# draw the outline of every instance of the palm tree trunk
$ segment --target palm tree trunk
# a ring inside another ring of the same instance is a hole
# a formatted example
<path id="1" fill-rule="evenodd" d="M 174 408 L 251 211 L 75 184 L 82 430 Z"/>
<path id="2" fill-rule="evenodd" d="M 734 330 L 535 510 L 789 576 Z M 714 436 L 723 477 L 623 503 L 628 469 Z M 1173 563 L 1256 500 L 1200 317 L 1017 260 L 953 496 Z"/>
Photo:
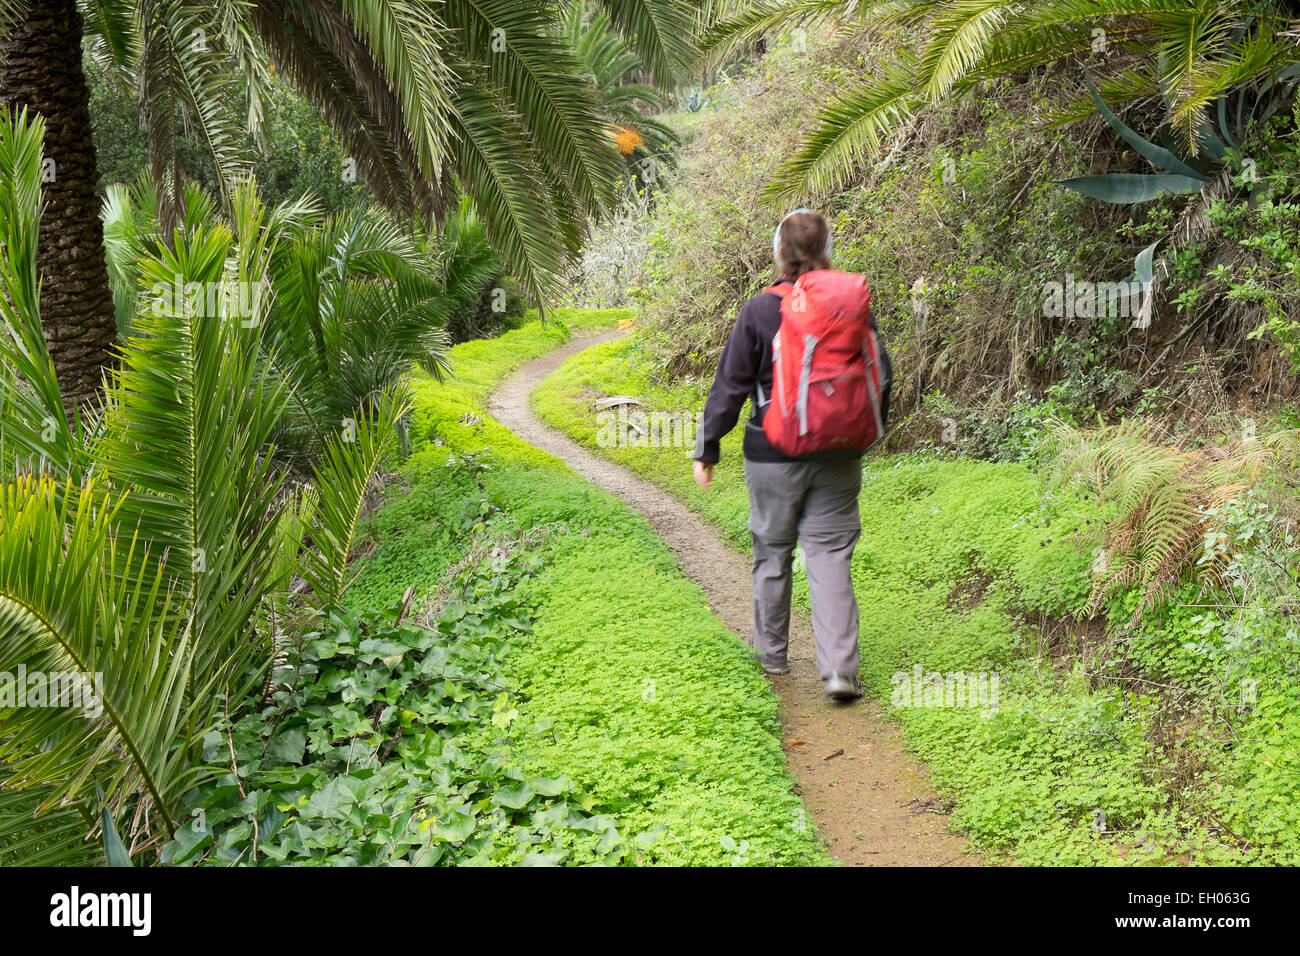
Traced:
<path id="1" fill-rule="evenodd" d="M 28 5 L 27 10 L 0 41 L 0 102 L 21 111 L 22 106 L 41 114 L 46 122 L 44 184 L 46 205 L 42 218 L 37 264 L 42 279 L 41 316 L 67 410 L 97 397 L 116 335 L 113 304 L 104 255 L 96 154 L 89 116 L 89 94 L 82 66 L 82 21 L 74 0 L 42 0 Z"/>

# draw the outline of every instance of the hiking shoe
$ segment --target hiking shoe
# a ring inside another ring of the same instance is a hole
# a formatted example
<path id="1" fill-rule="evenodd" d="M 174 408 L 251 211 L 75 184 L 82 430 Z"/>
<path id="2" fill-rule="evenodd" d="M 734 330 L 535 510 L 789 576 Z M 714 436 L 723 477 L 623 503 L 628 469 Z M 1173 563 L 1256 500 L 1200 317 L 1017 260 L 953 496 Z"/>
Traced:
<path id="1" fill-rule="evenodd" d="M 847 700 L 861 697 L 863 693 L 862 687 L 856 676 L 845 676 L 838 674 L 834 674 L 825 681 L 825 692 L 828 697 L 837 700 Z"/>
<path id="2" fill-rule="evenodd" d="M 777 666 L 764 664 L 763 668 L 766 673 L 770 675 L 785 675 L 789 673 L 789 668 L 788 664 L 784 664 Z"/>

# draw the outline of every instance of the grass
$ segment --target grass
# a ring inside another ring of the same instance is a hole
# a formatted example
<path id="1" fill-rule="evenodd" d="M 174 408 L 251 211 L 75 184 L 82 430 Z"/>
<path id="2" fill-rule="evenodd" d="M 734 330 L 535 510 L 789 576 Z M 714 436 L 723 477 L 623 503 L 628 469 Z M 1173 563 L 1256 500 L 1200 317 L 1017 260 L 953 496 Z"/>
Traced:
<path id="1" fill-rule="evenodd" d="M 862 677 L 873 693 L 888 703 L 911 748 L 929 764 L 934 783 L 953 811 L 952 821 L 980 848 L 1005 852 L 1025 864 L 1148 864 L 1236 861 L 1252 858 L 1187 809 L 1194 802 L 1173 791 L 1149 732 L 1161 701 L 1120 682 L 1097 682 L 1068 622 L 1087 597 L 1090 554 L 1075 542 L 1096 511 L 1076 498 L 1051 498 L 1027 465 L 900 455 L 870 460 L 864 475 L 862 540 L 854 557 L 853 574 L 862 613 Z M 679 448 L 597 447 L 594 396 L 628 393 L 663 411 L 696 410 L 703 405 L 704 382 L 663 385 L 647 371 L 652 366 L 634 336 L 590 349 L 568 360 L 534 393 L 534 408 L 546 422 L 675 494 L 741 549 L 749 544 L 738 429 L 726 438 L 713 484 L 707 491 L 693 483 L 685 451 Z M 933 682 L 960 674 L 985 683 L 986 697 L 975 706 L 919 706 L 909 696 Z M 1150 623 L 1164 644 L 1177 643 L 1182 632 Z M 796 579 L 795 601 L 807 608 L 806 580 Z M 1282 848 L 1266 860 L 1294 859 L 1294 849 Z M 1276 779 L 1265 788 L 1280 793 Z"/>
<path id="2" fill-rule="evenodd" d="M 586 398 L 602 394 L 631 394 L 652 400 L 655 408 L 665 411 L 694 411 L 702 407 L 707 386 L 698 382 L 664 388 L 648 372 L 655 360 L 634 336 L 584 350 L 566 361 L 560 370 L 548 377 L 534 393 L 531 405 L 541 418 L 589 447 L 596 448 L 596 421 Z M 622 445 L 597 449 L 604 455 L 672 492 L 700 514 L 711 520 L 732 543 L 747 550 L 750 540 L 745 525 L 749 508 L 744 493 L 740 428 L 723 438 L 721 458 L 710 489 L 701 489 L 691 476 L 690 449 L 646 449 Z"/>
<path id="3" fill-rule="evenodd" d="M 544 330 L 535 322 L 495 339 L 455 347 L 456 376 L 441 384 L 416 373 L 411 433 L 414 452 L 403 468 L 402 480 L 367 525 L 368 554 L 346 599 L 351 606 L 391 604 L 411 585 L 427 590 L 456 562 L 485 523 L 528 531 L 550 529 L 541 552 L 546 571 L 532 584 L 536 622 L 503 665 L 524 730 L 511 743 L 528 775 L 571 778 L 586 795 L 583 810 L 613 817 L 624 836 L 643 834 L 643 861 L 668 864 L 822 864 L 829 860 L 792 787 L 779 744 L 777 700 L 745 646 L 717 622 L 700 590 L 681 575 L 669 550 L 640 517 L 548 455 L 519 440 L 487 415 L 484 399 L 507 373 L 565 340 L 570 331 L 611 327 L 628 313 L 571 311 Z"/>

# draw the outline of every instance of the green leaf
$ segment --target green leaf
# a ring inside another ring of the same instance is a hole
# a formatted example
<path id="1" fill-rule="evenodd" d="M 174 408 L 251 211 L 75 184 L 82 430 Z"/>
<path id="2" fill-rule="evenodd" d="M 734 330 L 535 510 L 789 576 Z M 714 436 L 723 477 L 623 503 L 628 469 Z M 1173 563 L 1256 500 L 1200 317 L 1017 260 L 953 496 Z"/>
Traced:
<path id="1" fill-rule="evenodd" d="M 104 802 L 101 811 L 101 820 L 106 863 L 110 867 L 132 867 L 130 856 L 115 828 L 108 804 Z M 102 792 L 97 783 L 96 788 L 99 799 L 103 799 Z"/>
<path id="2" fill-rule="evenodd" d="M 367 492 L 391 445 L 396 424 L 407 409 L 406 401 L 392 389 L 385 389 L 372 409 L 357 411 L 355 419 L 340 432 L 330 437 L 315 472 L 313 483 L 317 497 L 316 524 L 313 528 L 313 547 L 304 550 L 298 560 L 300 574 L 311 586 L 320 607 L 336 605 L 347 586 L 348 559 L 364 507 Z"/>
<path id="3" fill-rule="evenodd" d="M 516 788 L 500 788 L 492 795 L 492 803 L 517 810 L 521 809 L 531 801 L 536 794 L 526 781 Z"/>
<path id="4" fill-rule="evenodd" d="M 568 856 L 568 850 L 556 850 L 558 851 L 532 853 L 526 854 L 520 862 L 519 866 L 532 867 L 542 867 L 559 866 Z"/>
<path id="5" fill-rule="evenodd" d="M 306 746 L 306 729 L 302 727 L 297 727 L 285 730 L 278 730 L 268 745 L 266 753 L 267 758 L 277 764 L 285 764 L 296 765 L 302 762 Z"/>
<path id="6" fill-rule="evenodd" d="M 446 822 L 436 821 L 425 822 L 424 828 L 431 840 L 449 843 L 463 843 L 475 830 L 477 823 L 477 817 L 473 814 L 457 810 L 452 812 Z"/>
<path id="7" fill-rule="evenodd" d="M 1138 134 L 1120 120 L 1105 104 L 1091 78 L 1085 70 L 1085 80 L 1099 112 L 1111 127 L 1142 156 L 1154 165 L 1177 175 L 1195 180 L 1199 183 L 1207 182 L 1208 178 L 1181 160 L 1171 151 L 1155 145 Z M 1114 202 L 1123 200 L 1106 200 Z"/>
<path id="8" fill-rule="evenodd" d="M 1153 175 L 1114 173 L 1056 181 L 1057 185 L 1101 201 L 1117 204 L 1130 204 L 1148 201 L 1164 194 L 1200 191 L 1205 179 L 1169 174 Z"/>
<path id="9" fill-rule="evenodd" d="M 166 844 L 160 854 L 160 861 L 165 865 L 181 864 L 195 857 L 200 850 L 213 842 L 213 833 L 209 827 L 195 827 L 192 823 L 179 826 L 172 841 Z"/>
<path id="10" fill-rule="evenodd" d="M 556 796 L 572 787 L 572 782 L 563 776 L 554 778 L 531 778 L 528 783 L 536 793 L 545 796 Z"/>

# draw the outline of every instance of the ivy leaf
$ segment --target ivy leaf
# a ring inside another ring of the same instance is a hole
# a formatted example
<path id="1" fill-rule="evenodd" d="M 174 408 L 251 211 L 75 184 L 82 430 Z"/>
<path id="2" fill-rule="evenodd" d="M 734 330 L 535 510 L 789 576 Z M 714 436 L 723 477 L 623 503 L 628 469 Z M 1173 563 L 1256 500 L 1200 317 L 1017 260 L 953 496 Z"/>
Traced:
<path id="1" fill-rule="evenodd" d="M 492 797 L 492 803 L 517 810 L 522 808 L 530 802 L 536 794 L 526 781 L 516 788 L 503 788 L 496 791 Z"/>
<path id="2" fill-rule="evenodd" d="M 303 761 L 307 740 L 306 729 L 302 727 L 295 727 L 280 731 L 270 740 L 266 753 L 268 759 L 275 763 L 280 764 L 298 765 Z"/>
<path id="3" fill-rule="evenodd" d="M 164 846 L 160 854 L 160 861 L 165 865 L 181 864 L 193 858 L 199 851 L 213 842 L 213 831 L 207 826 L 196 828 L 192 822 L 179 827 L 176 831 L 174 839 Z"/>
<path id="4" fill-rule="evenodd" d="M 520 862 L 520 866 L 535 867 L 543 867 L 556 866 L 563 862 L 568 856 L 568 851 L 564 850 L 526 854 Z"/>
<path id="5" fill-rule="evenodd" d="M 536 793 L 545 796 L 556 796 L 568 789 L 573 785 L 565 776 L 555 778 L 531 778 L 528 783 Z"/>
<path id="6" fill-rule="evenodd" d="M 362 663 L 371 663 L 380 658 L 401 657 L 409 648 L 385 639 L 376 638 L 362 641 L 359 646 L 359 658 Z"/>
<path id="7" fill-rule="evenodd" d="M 451 811 L 449 819 L 445 822 L 441 822 L 434 820 L 427 821 L 422 827 L 432 841 L 450 843 L 462 843 L 474 832 L 477 822 L 476 815 L 459 810 Z"/>

